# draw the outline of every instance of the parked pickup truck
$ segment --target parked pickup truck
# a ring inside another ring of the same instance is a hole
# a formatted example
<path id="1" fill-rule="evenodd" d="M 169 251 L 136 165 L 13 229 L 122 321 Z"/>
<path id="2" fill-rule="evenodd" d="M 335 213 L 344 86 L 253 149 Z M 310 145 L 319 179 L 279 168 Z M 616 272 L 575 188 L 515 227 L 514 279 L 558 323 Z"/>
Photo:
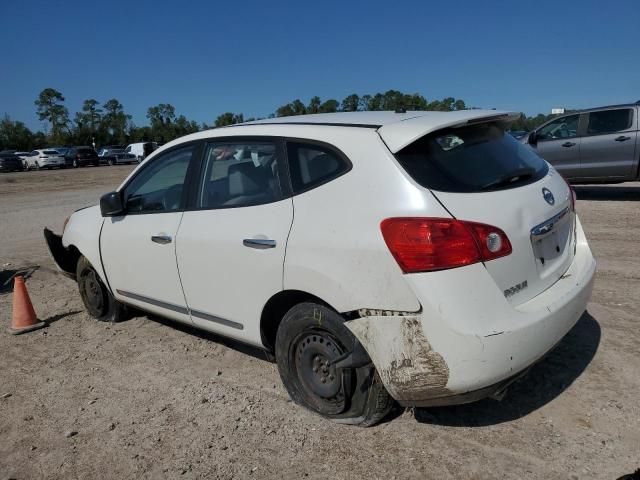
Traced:
<path id="1" fill-rule="evenodd" d="M 595 108 L 572 113 L 555 118 L 523 137 L 521 141 L 529 145 L 542 157 L 550 163 L 566 178 L 572 183 L 616 183 L 639 180 L 640 143 L 638 114 L 640 109 L 639 103 Z"/>

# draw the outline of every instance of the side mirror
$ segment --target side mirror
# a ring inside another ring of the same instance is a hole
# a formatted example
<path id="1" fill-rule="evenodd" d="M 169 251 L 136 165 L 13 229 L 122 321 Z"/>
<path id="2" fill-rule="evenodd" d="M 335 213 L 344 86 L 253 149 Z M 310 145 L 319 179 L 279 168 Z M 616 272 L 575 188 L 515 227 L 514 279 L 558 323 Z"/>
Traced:
<path id="1" fill-rule="evenodd" d="M 528 143 L 532 145 L 536 145 L 538 141 L 538 136 L 536 131 L 535 130 L 531 132 L 530 133 L 528 137 Z"/>
<path id="2" fill-rule="evenodd" d="M 124 214 L 124 208 L 122 196 L 119 192 L 114 191 L 103 195 L 100 199 L 100 205 L 101 215 L 104 217 L 116 216 Z"/>

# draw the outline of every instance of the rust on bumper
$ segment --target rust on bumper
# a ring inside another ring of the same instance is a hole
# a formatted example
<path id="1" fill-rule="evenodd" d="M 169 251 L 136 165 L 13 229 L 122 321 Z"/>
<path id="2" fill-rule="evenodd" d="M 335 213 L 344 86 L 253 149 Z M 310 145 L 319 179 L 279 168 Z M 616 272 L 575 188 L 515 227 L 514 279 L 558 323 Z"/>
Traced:
<path id="1" fill-rule="evenodd" d="M 363 345 L 376 367 L 385 387 L 394 399 L 407 405 L 432 398 L 452 396 L 452 393 L 446 387 L 449 376 L 449 369 L 442 356 L 432 348 L 424 334 L 420 320 L 415 316 L 384 316 L 374 317 L 370 316 L 349 321 L 345 324 Z"/>
<path id="2" fill-rule="evenodd" d="M 77 255 L 76 255 L 68 249 L 63 246 L 61 236 L 55 234 L 47 228 L 44 228 L 44 235 L 50 254 L 59 270 L 66 276 L 74 280 L 76 279 L 76 274 L 75 269 L 77 262 Z"/>

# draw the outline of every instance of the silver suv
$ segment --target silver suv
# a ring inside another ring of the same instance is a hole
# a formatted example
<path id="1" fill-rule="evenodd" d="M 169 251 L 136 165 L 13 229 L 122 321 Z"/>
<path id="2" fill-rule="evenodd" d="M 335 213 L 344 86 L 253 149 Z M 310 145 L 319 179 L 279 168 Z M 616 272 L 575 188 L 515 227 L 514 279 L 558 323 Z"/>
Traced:
<path id="1" fill-rule="evenodd" d="M 638 135 L 639 123 L 638 116 L 640 103 L 595 108 L 572 113 L 555 118 L 539 127 L 521 139 L 522 143 L 528 143 L 542 157 L 554 166 L 562 175 L 573 183 L 614 183 L 639 180 L 640 139 Z"/>

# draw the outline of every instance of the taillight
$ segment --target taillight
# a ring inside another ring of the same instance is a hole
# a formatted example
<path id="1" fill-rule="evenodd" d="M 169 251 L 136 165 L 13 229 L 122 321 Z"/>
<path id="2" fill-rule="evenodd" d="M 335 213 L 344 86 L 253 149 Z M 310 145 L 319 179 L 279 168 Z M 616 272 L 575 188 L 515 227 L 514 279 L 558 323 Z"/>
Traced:
<path id="1" fill-rule="evenodd" d="M 80 155 L 78 154 L 76 154 L 76 159 L 79 160 L 80 159 Z"/>
<path id="2" fill-rule="evenodd" d="M 575 191 L 567 180 L 564 176 L 562 177 L 568 188 L 570 192 L 570 195 L 571 209 L 574 213 L 575 211 L 575 205 L 577 197 Z"/>
<path id="3" fill-rule="evenodd" d="M 404 273 L 411 273 L 449 269 L 486 261 L 508 255 L 513 251 L 507 235 L 500 229 L 489 225 L 452 219 L 407 217 L 409 218 L 388 218 L 381 223 L 381 232 L 388 247 Z"/>

